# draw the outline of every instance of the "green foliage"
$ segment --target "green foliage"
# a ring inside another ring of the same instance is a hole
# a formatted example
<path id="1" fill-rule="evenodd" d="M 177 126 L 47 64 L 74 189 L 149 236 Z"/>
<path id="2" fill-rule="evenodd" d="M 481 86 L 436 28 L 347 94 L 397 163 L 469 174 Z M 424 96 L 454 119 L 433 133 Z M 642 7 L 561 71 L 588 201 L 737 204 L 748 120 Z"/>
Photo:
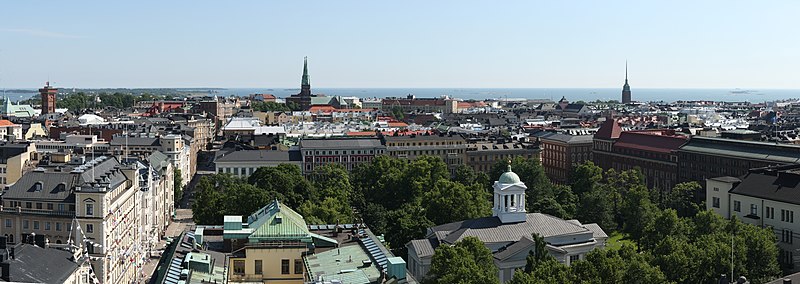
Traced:
<path id="1" fill-rule="evenodd" d="M 428 219 L 437 224 L 441 224 L 461 220 L 471 219 L 491 215 L 491 205 L 488 200 L 490 196 L 480 184 L 473 184 L 468 186 L 445 179 L 440 179 L 434 185 L 433 190 L 425 193 L 424 203 Z"/>
<path id="2" fill-rule="evenodd" d="M 703 187 L 697 182 L 683 182 L 685 183 L 680 183 L 674 186 L 672 190 L 663 193 L 661 198 L 659 201 L 659 207 L 663 209 L 671 208 L 677 211 L 679 217 L 690 217 L 694 216 L 704 208 L 703 204 L 698 203 L 696 195 Z"/>
<path id="3" fill-rule="evenodd" d="M 292 208 L 298 208 L 306 199 L 310 198 L 312 191 L 312 186 L 310 182 L 306 180 L 298 166 L 289 164 L 281 164 L 276 167 L 263 167 L 259 168 L 248 178 L 248 182 L 259 188 L 279 193 L 284 199 L 280 201 Z"/>
<path id="4" fill-rule="evenodd" d="M 452 179 L 447 166 L 439 157 L 423 156 L 411 161 L 407 161 L 385 156 L 378 156 L 369 163 L 360 165 L 353 170 L 351 182 L 354 188 L 352 203 L 357 209 L 365 222 L 378 234 L 385 233 L 392 249 L 396 255 L 405 255 L 405 244 L 413 239 L 424 238 L 426 229 L 434 225 L 487 216 L 491 214 L 490 196 L 485 189 L 488 183 L 484 175 L 475 173 L 467 168 L 458 168 Z"/>
<path id="5" fill-rule="evenodd" d="M 402 108 L 398 107 L 392 107 L 390 110 L 391 113 L 390 114 L 394 119 L 399 120 L 403 120 L 405 116 L 403 111 Z"/>
<path id="6" fill-rule="evenodd" d="M 129 108 L 133 106 L 137 100 L 142 101 L 148 99 L 161 99 L 155 96 L 147 94 L 149 96 L 143 97 L 138 97 L 131 94 L 118 93 L 109 94 L 104 92 L 96 95 L 79 92 L 77 93 L 64 96 L 59 96 L 59 100 L 56 105 L 60 108 L 66 108 L 72 111 L 78 111 L 91 108 L 97 108 L 114 107 L 120 109 Z"/>
<path id="7" fill-rule="evenodd" d="M 173 198 L 176 208 L 179 204 L 179 203 L 183 196 L 183 188 L 182 184 L 183 182 L 182 173 L 180 169 L 174 169 L 173 176 L 173 190 L 174 190 L 173 194 L 174 194 Z"/>
<path id="8" fill-rule="evenodd" d="M 268 102 L 263 102 L 253 101 L 250 106 L 253 111 L 260 111 L 264 112 L 271 111 L 281 111 L 285 112 L 299 110 L 299 107 L 293 102 L 284 103 Z"/>
<path id="9" fill-rule="evenodd" d="M 466 237 L 452 246 L 444 245 L 437 247 L 431 262 L 431 266 L 428 276 L 424 283 L 432 284 L 445 283 L 484 284 L 499 283 L 498 274 L 491 251 L 476 237 Z"/>

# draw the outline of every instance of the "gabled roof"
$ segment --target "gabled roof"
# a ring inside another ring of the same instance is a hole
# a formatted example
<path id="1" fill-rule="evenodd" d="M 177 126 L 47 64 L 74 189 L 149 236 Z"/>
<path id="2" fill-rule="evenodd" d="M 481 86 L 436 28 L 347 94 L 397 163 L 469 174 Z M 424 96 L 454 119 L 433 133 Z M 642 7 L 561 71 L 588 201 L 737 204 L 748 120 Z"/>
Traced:
<path id="1" fill-rule="evenodd" d="M 526 222 L 511 223 L 503 224 L 498 217 L 486 217 L 445 224 L 430 228 L 435 232 L 445 232 L 446 236 L 442 241 L 452 244 L 466 237 L 471 236 L 477 237 L 482 241 L 486 243 L 492 243 L 515 242 L 525 236 L 529 236 L 535 233 L 545 238 L 562 235 L 586 233 L 590 233 L 590 230 L 556 217 L 541 213 L 530 213 L 526 215 Z"/>
<path id="2" fill-rule="evenodd" d="M 621 128 L 615 119 L 607 119 L 598 130 L 594 137 L 594 138 L 609 140 L 620 138 L 619 137 L 622 132 Z"/>
<path id="3" fill-rule="evenodd" d="M 663 153 L 669 153 L 678 149 L 688 141 L 688 137 L 680 135 L 663 135 L 662 130 L 649 130 L 647 131 L 630 131 L 622 132 L 614 146 L 616 148 L 629 148 L 647 151 Z"/>
<path id="4" fill-rule="evenodd" d="M 248 217 L 248 227 L 254 231 L 248 238 L 251 242 L 256 242 L 268 240 L 297 240 L 307 242 L 311 242 L 312 237 L 305 221 L 301 215 L 276 200 L 271 203 L 263 207 Z"/>

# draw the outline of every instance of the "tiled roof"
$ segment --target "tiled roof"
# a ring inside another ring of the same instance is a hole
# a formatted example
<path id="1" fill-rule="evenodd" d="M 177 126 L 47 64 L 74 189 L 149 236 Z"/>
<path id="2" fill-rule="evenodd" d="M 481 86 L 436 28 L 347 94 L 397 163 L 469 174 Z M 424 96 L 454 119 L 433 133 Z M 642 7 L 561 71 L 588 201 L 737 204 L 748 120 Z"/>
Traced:
<path id="1" fill-rule="evenodd" d="M 594 136 L 594 138 L 609 140 L 619 138 L 620 134 L 621 134 L 622 130 L 618 123 L 613 119 L 610 118 L 605 121 Z"/>
<path id="2" fill-rule="evenodd" d="M 662 135 L 662 130 L 658 130 L 654 131 L 630 131 L 622 132 L 613 147 L 625 147 L 649 151 L 668 153 L 678 149 L 688 141 L 688 137 L 680 135 L 671 135 L 673 134 Z"/>

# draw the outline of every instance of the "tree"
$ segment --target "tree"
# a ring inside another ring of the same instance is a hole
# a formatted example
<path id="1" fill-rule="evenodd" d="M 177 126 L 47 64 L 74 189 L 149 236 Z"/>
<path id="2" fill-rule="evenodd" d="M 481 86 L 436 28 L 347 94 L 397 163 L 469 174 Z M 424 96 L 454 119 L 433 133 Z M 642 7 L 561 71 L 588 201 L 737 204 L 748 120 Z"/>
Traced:
<path id="1" fill-rule="evenodd" d="M 173 199 L 175 202 L 175 206 L 178 207 L 183 196 L 183 184 L 182 186 L 183 181 L 182 174 L 181 170 L 176 168 L 173 173 L 173 187 L 174 193 L 173 191 L 174 196 Z"/>
<path id="2" fill-rule="evenodd" d="M 659 203 L 662 209 L 671 208 L 677 211 L 677 214 L 682 217 L 692 217 L 702 210 L 703 206 L 699 203 L 697 201 L 696 193 L 700 191 L 702 188 L 698 182 L 685 182 L 675 185 L 671 191 L 667 192 Z"/>
<path id="3" fill-rule="evenodd" d="M 491 215 L 491 205 L 488 200 L 489 196 L 480 184 L 473 184 L 468 186 L 455 182 L 444 179 L 440 179 L 433 185 L 433 189 L 425 193 L 425 197 L 422 202 L 428 217 L 434 224 L 443 224 L 461 220 L 478 218 Z"/>
<path id="4" fill-rule="evenodd" d="M 466 237 L 452 246 L 444 245 L 437 247 L 431 262 L 431 266 L 427 279 L 423 282 L 431 284 L 446 283 L 482 284 L 499 283 L 498 274 L 491 251 L 476 237 Z"/>
<path id="5" fill-rule="evenodd" d="M 297 208 L 306 200 L 311 198 L 312 186 L 310 182 L 304 178 L 300 169 L 297 165 L 287 164 L 281 164 L 276 167 L 262 167 L 258 169 L 248 178 L 248 182 L 261 189 L 270 191 L 274 191 L 280 194 L 285 199 L 280 201 L 292 208 Z"/>
<path id="6" fill-rule="evenodd" d="M 222 223 L 225 210 L 222 200 L 222 194 L 217 190 L 212 177 L 202 176 L 195 187 L 194 193 L 195 199 L 192 205 L 193 219 L 195 223 L 200 224 L 213 225 Z"/>
<path id="7" fill-rule="evenodd" d="M 603 179 L 603 169 L 596 165 L 591 161 L 587 161 L 587 162 L 576 167 L 571 177 L 571 188 L 574 194 L 580 196 L 585 193 L 593 190 Z"/>
<path id="8" fill-rule="evenodd" d="M 406 256 L 407 252 L 405 245 L 412 240 L 424 238 L 427 228 L 434 226 L 434 223 L 429 220 L 426 216 L 425 210 L 417 204 L 409 203 L 403 205 L 400 209 L 390 211 L 387 215 L 387 220 L 391 220 L 391 222 L 387 222 L 386 229 L 387 234 L 386 239 L 389 243 L 395 255 L 402 256 Z"/>

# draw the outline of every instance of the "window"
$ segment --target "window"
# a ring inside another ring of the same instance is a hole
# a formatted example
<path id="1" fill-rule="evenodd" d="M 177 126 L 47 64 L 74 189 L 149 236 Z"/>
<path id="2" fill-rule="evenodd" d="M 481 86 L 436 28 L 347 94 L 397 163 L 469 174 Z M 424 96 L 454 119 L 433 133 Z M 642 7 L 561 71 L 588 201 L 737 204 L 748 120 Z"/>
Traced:
<path id="1" fill-rule="evenodd" d="M 49 210 L 53 210 L 54 208 L 53 204 L 51 203 L 47 203 L 47 209 Z"/>
<path id="2" fill-rule="evenodd" d="M 734 208 L 733 210 L 736 212 L 741 212 L 741 205 L 740 201 L 735 201 L 733 202 Z"/>
<path id="3" fill-rule="evenodd" d="M 39 223 L 39 221 L 33 221 L 33 228 L 34 230 L 38 230 L 40 228 Z"/>
<path id="4" fill-rule="evenodd" d="M 263 265 L 262 260 L 255 260 L 255 274 L 263 274 L 262 269 Z"/>
<path id="5" fill-rule="evenodd" d="M 86 204 L 86 215 L 91 216 L 93 215 L 93 204 Z"/>
<path id="6" fill-rule="evenodd" d="M 86 224 L 86 232 L 89 233 L 93 233 L 93 224 Z"/>
<path id="7" fill-rule="evenodd" d="M 782 232 L 782 242 L 789 244 L 791 244 L 793 239 L 793 234 L 791 230 L 785 229 Z"/>
<path id="8" fill-rule="evenodd" d="M 715 208 L 720 208 L 720 198 L 716 197 L 713 197 L 712 200 L 712 206 Z"/>
<path id="9" fill-rule="evenodd" d="M 23 220 L 23 229 L 29 229 L 29 221 L 27 220 Z"/>
<path id="10" fill-rule="evenodd" d="M 32 207 L 32 202 L 26 202 L 26 206 L 25 207 L 29 209 L 33 208 Z"/>
<path id="11" fill-rule="evenodd" d="M 47 231 L 51 230 L 51 222 L 45 222 L 45 230 L 49 230 Z"/>
<path id="12" fill-rule="evenodd" d="M 574 264 L 572 263 L 576 262 L 580 259 L 580 255 L 571 255 L 570 258 L 570 264 Z"/>
<path id="13" fill-rule="evenodd" d="M 234 274 L 244 275 L 245 273 L 245 260 L 234 260 L 233 268 L 234 272 Z"/>
<path id="14" fill-rule="evenodd" d="M 290 263 L 288 259 L 282 259 L 281 262 L 281 274 L 291 274 L 289 273 L 290 269 Z"/>
<path id="15" fill-rule="evenodd" d="M 43 207 L 42 208 L 42 203 L 36 203 L 36 209 L 42 209 Z"/>
<path id="16" fill-rule="evenodd" d="M 56 221 L 55 226 L 56 231 L 61 231 L 61 223 L 59 222 L 57 222 Z"/>
<path id="17" fill-rule="evenodd" d="M 758 216 L 757 211 L 758 211 L 757 209 L 757 205 L 755 204 L 751 204 L 750 213 L 750 215 L 757 216 Z"/>
<path id="18" fill-rule="evenodd" d="M 303 263 L 302 259 L 295 259 L 294 262 L 294 274 L 303 274 Z"/>
<path id="19" fill-rule="evenodd" d="M 63 204 L 58 204 L 58 211 L 65 211 L 65 205 Z"/>
<path id="20" fill-rule="evenodd" d="M 5 227 L 8 228 L 12 227 L 12 220 L 10 219 L 5 219 Z"/>

